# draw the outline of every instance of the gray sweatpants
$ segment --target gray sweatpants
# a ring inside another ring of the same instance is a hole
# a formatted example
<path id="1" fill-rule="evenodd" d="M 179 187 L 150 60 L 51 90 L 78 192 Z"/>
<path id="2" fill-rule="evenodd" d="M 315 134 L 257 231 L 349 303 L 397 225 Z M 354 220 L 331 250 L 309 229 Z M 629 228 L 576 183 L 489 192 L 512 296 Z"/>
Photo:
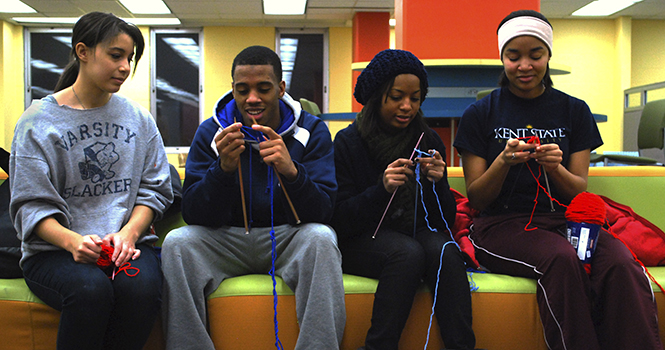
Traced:
<path id="1" fill-rule="evenodd" d="M 202 349 L 215 349 L 207 330 L 206 298 L 227 278 L 254 273 L 268 273 L 271 268 L 271 251 L 270 228 L 252 228 L 248 235 L 242 227 L 229 227 L 213 228 L 191 225 L 172 230 L 166 237 L 162 246 L 162 260 L 164 276 L 164 285 L 162 311 L 167 350 Z M 341 255 L 337 247 L 336 235 L 331 227 L 321 224 L 303 224 L 298 226 L 284 225 L 275 227 L 276 251 L 275 271 L 295 293 L 296 303 L 296 313 L 300 326 L 296 349 L 340 349 L 346 319 L 341 264 Z"/>

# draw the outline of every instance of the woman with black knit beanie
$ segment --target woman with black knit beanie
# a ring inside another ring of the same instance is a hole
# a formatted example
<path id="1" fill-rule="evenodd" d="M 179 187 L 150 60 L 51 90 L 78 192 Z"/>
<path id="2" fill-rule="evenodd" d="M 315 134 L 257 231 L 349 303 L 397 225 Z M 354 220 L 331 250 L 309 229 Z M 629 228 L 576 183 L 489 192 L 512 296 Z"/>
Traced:
<path id="1" fill-rule="evenodd" d="M 338 235 L 344 272 L 379 279 L 374 301 L 371 325 L 363 349 L 396 350 L 404 327 L 409 315 L 415 294 L 423 278 L 432 292 L 438 287 L 435 303 L 435 312 L 444 344 L 451 349 L 474 349 L 475 337 L 472 329 L 471 298 L 463 257 L 453 240 L 449 228 L 453 227 L 456 211 L 456 205 L 448 183 L 445 159 L 445 147 L 437 133 L 426 125 L 420 106 L 426 96 L 428 87 L 427 73 L 422 63 L 410 52 L 399 50 L 384 50 L 376 55 L 357 79 L 354 96 L 364 107 L 352 124 L 337 134 L 334 141 L 336 174 L 339 188 L 332 223 Z"/>

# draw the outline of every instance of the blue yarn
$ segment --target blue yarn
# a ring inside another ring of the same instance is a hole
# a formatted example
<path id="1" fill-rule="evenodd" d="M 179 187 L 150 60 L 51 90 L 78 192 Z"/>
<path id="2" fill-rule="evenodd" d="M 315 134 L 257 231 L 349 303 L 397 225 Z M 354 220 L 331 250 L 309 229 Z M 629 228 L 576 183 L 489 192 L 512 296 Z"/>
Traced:
<path id="1" fill-rule="evenodd" d="M 426 350 L 429 342 L 433 318 L 435 311 L 435 307 L 438 295 L 438 288 L 440 280 L 440 274 L 442 267 L 444 251 L 447 245 L 453 244 L 460 250 L 461 250 L 459 246 L 452 235 L 452 231 L 449 226 L 443 214 L 440 201 L 437 193 L 436 192 L 435 183 L 432 181 L 432 190 L 437 201 L 439 212 L 451 237 L 451 241 L 446 242 L 443 246 L 441 251 L 439 267 L 437 272 L 437 276 L 433 300 L 432 310 L 430 316 L 425 346 Z M 424 201 L 423 188 L 420 178 L 420 164 L 417 164 L 415 169 L 416 177 L 416 181 L 419 188 L 422 205 L 425 211 L 425 220 L 428 227 L 431 231 L 438 232 L 436 228 L 431 228 L 428 218 L 429 214 Z M 420 156 L 431 156 L 431 154 L 415 149 L 413 150 Z M 416 195 L 416 209 L 417 207 L 417 199 L 418 195 Z M 414 235 L 415 233 L 415 222 L 414 224 Z"/>
<path id="2" fill-rule="evenodd" d="M 442 266 L 442 261 L 446 245 L 451 244 L 451 243 L 456 244 L 454 241 L 448 241 L 443 245 L 440 256 L 440 263 L 439 268 L 437 272 L 437 280 L 433 300 L 432 310 L 430 316 L 428 328 L 426 341 L 424 349 L 426 350 L 429 342 L 433 318 L 435 311 L 435 307 L 437 299 L 440 273 Z"/>
<path id="3" fill-rule="evenodd" d="M 272 278 L 273 290 L 273 296 L 274 300 L 273 304 L 274 312 L 274 317 L 275 345 L 277 349 L 283 349 L 281 342 L 278 335 L 279 330 L 278 327 L 277 311 L 278 297 L 276 289 L 275 263 L 276 257 L 276 240 L 274 228 L 274 208 L 273 201 L 274 197 L 273 176 L 272 167 L 268 165 L 268 187 L 270 192 L 271 212 L 271 229 L 270 233 L 271 243 L 271 259 L 272 263 L 271 267 L 270 274 Z"/>
<path id="4" fill-rule="evenodd" d="M 473 274 L 476 273 L 487 273 L 484 271 L 482 271 L 471 268 L 468 268 L 467 270 L 469 278 L 471 279 L 470 284 L 470 290 L 472 291 L 476 291 L 480 288 L 475 284 L 475 282 L 473 279 Z"/>
<path id="5" fill-rule="evenodd" d="M 248 180 L 249 178 L 248 190 L 249 194 L 248 203 L 249 208 L 248 213 L 248 223 L 250 229 L 253 223 L 252 208 L 253 208 L 252 203 L 252 178 L 251 174 L 253 174 L 252 167 L 253 153 L 250 149 L 249 156 L 249 173 Z M 261 142 L 261 138 L 263 134 L 254 130 L 250 127 L 242 125 L 241 130 L 245 135 L 245 139 L 251 139 L 257 142 Z"/>
<path id="6" fill-rule="evenodd" d="M 276 240 L 274 228 L 274 187 L 273 170 L 271 166 L 268 166 L 267 183 L 266 191 L 269 192 L 271 207 L 271 229 L 270 233 L 271 245 L 271 268 L 269 272 L 272 279 L 273 289 L 273 303 L 274 317 L 275 345 L 277 349 L 284 349 L 278 334 L 279 332 L 277 313 L 278 297 L 276 289 L 276 276 L 275 272 L 276 250 Z M 258 132 L 247 126 L 243 126 L 242 129 L 245 134 L 251 138 L 255 139 L 257 142 L 261 142 L 263 135 L 262 133 Z M 250 162 L 249 177 L 250 181 L 249 186 L 250 200 L 250 209 L 252 208 L 251 203 L 252 184 L 251 180 L 252 168 L 252 153 L 250 149 Z M 251 221 L 251 209 L 249 212 Z"/>

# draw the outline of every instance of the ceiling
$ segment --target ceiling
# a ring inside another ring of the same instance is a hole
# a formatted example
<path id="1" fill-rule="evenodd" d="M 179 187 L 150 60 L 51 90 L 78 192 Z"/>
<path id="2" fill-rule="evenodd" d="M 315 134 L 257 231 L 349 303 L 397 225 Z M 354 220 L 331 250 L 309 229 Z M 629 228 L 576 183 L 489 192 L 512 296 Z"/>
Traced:
<path id="1" fill-rule="evenodd" d="M 194 27 L 214 25 L 226 25 L 292 27 L 320 27 L 351 26 L 351 21 L 355 12 L 366 11 L 383 11 L 392 13 L 395 0 L 308 0 L 306 15 L 297 16 L 267 16 L 262 14 L 262 0 L 164 0 L 175 16 L 180 19 L 183 27 Z M 91 11 L 111 12 L 121 17 L 128 18 L 133 17 L 117 0 L 21 0 L 39 12 L 38 14 L 18 14 L 0 13 L 0 18 L 13 23 L 10 18 L 18 16 L 77 17 Z M 665 0 L 645 0 L 609 17 L 629 16 L 635 19 L 665 19 Z M 569 15 L 592 0 L 541 0 L 541 12 L 549 18 L 573 18 Z"/>

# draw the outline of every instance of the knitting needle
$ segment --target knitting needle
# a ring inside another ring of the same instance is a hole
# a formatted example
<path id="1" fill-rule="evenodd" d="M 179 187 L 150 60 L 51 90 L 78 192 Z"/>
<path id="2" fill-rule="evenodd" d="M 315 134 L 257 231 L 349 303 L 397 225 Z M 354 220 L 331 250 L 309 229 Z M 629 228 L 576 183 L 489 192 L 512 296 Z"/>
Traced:
<path id="1" fill-rule="evenodd" d="M 240 187 L 241 197 L 242 208 L 243 212 L 244 226 L 246 231 L 245 234 L 249 234 L 249 230 L 248 219 L 246 204 L 244 191 L 243 178 L 241 165 L 241 161 L 239 159 L 238 164 L 238 170 Z M 234 116 L 234 123 L 237 122 Z"/>
<path id="2" fill-rule="evenodd" d="M 548 179 L 547 173 L 545 170 L 544 166 L 541 165 L 542 167 L 543 172 L 546 184 L 548 195 L 550 198 L 551 212 L 554 212 L 555 210 L 552 199 L 551 198 L 551 194 L 550 187 Z"/>
<path id="3" fill-rule="evenodd" d="M 275 167 L 272 167 L 277 177 L 286 199 L 294 216 L 296 220 L 296 224 L 300 224 L 301 222 L 292 202 L 283 183 L 279 173 Z M 248 114 L 248 115 L 252 122 L 254 124 L 261 125 L 252 116 Z M 264 138 L 267 142 L 268 139 L 264 134 Z"/>
<path id="4" fill-rule="evenodd" d="M 393 191 L 393 192 L 389 201 L 378 224 L 376 229 L 372 237 L 374 240 L 379 229 L 392 202 L 399 187 Z M 423 136 L 424 136 L 424 131 L 420 136 L 409 159 L 411 161 L 415 153 L 418 148 Z M 405 167 L 407 166 L 406 164 Z"/>

